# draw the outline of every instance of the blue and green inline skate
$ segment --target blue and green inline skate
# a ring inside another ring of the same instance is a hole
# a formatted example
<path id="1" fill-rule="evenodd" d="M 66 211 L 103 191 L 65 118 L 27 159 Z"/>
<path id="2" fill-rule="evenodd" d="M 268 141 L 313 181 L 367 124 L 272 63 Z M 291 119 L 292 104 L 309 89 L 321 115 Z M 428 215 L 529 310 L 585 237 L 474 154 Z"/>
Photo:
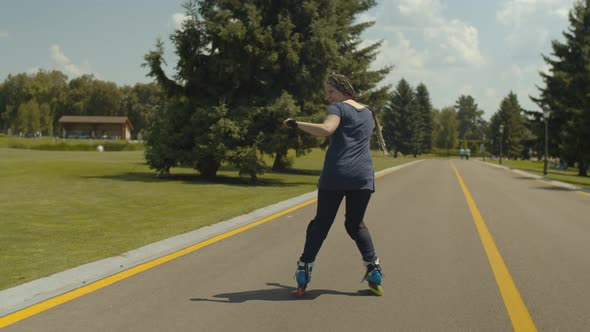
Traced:
<path id="1" fill-rule="evenodd" d="M 299 261 L 297 265 L 297 269 L 295 274 L 295 278 L 297 282 L 297 297 L 303 296 L 306 290 L 308 284 L 311 280 L 311 274 L 314 263 L 304 263 Z"/>
<path id="2" fill-rule="evenodd" d="M 381 284 L 382 280 L 382 271 L 379 263 L 379 259 L 375 258 L 372 262 L 364 262 L 366 269 L 366 273 L 362 281 L 366 280 L 368 282 L 369 288 L 375 295 L 382 296 L 383 294 L 383 289 Z"/>

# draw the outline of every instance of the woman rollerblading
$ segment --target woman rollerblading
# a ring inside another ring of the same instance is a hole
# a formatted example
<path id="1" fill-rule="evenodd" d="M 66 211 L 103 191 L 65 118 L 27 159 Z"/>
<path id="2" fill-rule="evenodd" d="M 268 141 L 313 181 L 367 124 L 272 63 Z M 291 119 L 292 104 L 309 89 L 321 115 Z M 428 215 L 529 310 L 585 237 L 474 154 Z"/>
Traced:
<path id="1" fill-rule="evenodd" d="M 381 132 L 381 127 L 374 113 L 366 106 L 355 101 L 356 94 L 350 81 L 344 75 L 332 74 L 325 83 L 325 93 L 330 104 L 324 123 L 301 122 L 291 118 L 284 120 L 283 124 L 289 128 L 302 130 L 314 136 L 329 137 L 329 145 L 318 184 L 318 195 L 316 216 L 307 227 L 304 249 L 297 266 L 296 276 L 297 282 L 297 297 L 302 296 L 307 288 L 311 275 L 311 268 L 336 216 L 339 207 L 345 197 L 346 207 L 345 227 L 349 236 L 356 244 L 367 268 L 365 278 L 374 294 L 383 295 L 383 290 L 381 284 L 382 274 L 369 231 L 363 219 L 371 196 L 374 191 L 374 176 L 373 163 L 370 148 L 370 136 L 375 131 L 378 135 L 378 142 L 383 153 L 387 152 Z"/>

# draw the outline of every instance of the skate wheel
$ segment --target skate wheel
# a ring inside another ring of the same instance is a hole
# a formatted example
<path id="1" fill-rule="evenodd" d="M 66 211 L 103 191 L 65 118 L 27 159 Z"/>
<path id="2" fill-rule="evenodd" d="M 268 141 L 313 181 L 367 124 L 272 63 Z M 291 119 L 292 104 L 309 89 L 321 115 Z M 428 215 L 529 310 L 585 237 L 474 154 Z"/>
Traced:
<path id="1" fill-rule="evenodd" d="M 302 297 L 304 295 L 306 288 L 304 287 L 297 287 L 297 297 Z"/>
<path id="2" fill-rule="evenodd" d="M 382 296 L 383 294 L 383 289 L 381 285 L 379 284 L 370 284 L 369 287 L 372 293 L 378 296 Z"/>

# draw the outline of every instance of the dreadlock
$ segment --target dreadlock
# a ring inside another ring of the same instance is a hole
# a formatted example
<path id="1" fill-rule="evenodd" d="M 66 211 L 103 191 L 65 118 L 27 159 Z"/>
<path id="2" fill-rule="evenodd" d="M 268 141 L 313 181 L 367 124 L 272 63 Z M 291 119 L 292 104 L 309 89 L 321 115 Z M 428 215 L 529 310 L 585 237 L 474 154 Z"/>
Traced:
<path id="1" fill-rule="evenodd" d="M 349 79 L 345 76 L 341 74 L 332 73 L 327 79 L 326 84 L 330 85 L 339 91 L 353 99 L 357 99 L 357 95 L 352 84 Z M 377 136 L 378 145 L 382 155 L 388 155 L 386 146 L 385 141 L 382 134 L 382 127 L 378 118 L 375 113 L 369 109 L 372 115 L 375 125 L 374 131 Z"/>

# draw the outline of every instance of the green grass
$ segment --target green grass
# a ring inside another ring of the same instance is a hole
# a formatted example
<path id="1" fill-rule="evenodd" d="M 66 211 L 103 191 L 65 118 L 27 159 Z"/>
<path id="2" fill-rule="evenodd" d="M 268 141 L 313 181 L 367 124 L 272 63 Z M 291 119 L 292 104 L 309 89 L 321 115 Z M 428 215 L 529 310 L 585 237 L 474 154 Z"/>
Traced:
<path id="1" fill-rule="evenodd" d="M 590 189 L 590 177 L 585 177 L 577 176 L 578 172 L 577 168 L 568 168 L 568 170 L 562 170 L 549 167 L 548 169 L 548 173 L 545 177 L 547 178 L 581 187 L 586 189 Z M 538 175 L 543 175 L 543 169 L 544 165 L 543 161 L 519 160 L 513 160 L 503 159 L 502 165 L 512 168 L 517 169 Z M 485 160 L 488 162 L 496 164 L 500 164 L 498 159 L 494 159 L 493 161 Z"/>
<path id="2" fill-rule="evenodd" d="M 146 166 L 142 151 L 104 152 L 43 151 L 24 149 L 0 148 L 0 259 L 0 290 L 89 262 L 116 255 L 176 235 L 237 216 L 292 197 L 315 190 L 324 155 L 323 151 L 318 150 L 295 160 L 293 172 L 267 173 L 261 177 L 260 183 L 253 185 L 229 168 L 220 169 L 218 180 L 210 181 L 201 178 L 191 169 L 174 168 L 168 179 L 155 179 L 155 173 Z M 375 154 L 375 169 L 379 170 L 406 162 L 411 159 L 384 157 Z"/>

